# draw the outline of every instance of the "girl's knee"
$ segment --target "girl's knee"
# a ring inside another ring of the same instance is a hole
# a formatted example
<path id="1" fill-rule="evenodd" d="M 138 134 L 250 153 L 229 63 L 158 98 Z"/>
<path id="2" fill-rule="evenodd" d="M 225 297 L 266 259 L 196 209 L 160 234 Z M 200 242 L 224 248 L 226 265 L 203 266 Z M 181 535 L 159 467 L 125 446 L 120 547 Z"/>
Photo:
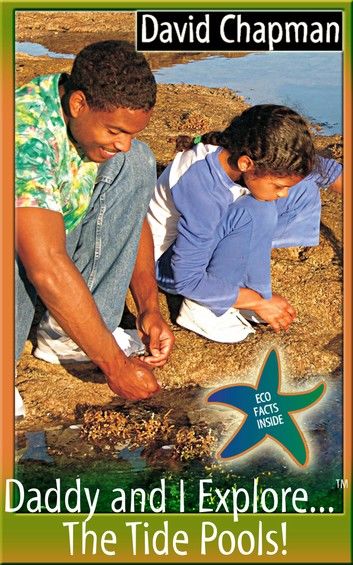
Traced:
<path id="1" fill-rule="evenodd" d="M 266 234 L 274 232 L 277 224 L 278 216 L 277 208 L 273 202 L 268 202 L 256 200 L 252 197 L 244 197 L 241 202 L 235 201 L 229 208 L 226 216 L 221 223 L 219 227 L 219 237 L 222 238 L 237 233 L 239 237 L 252 238 L 255 233 L 261 233 Z"/>
<path id="2" fill-rule="evenodd" d="M 276 225 L 278 217 L 278 213 L 275 201 L 266 201 L 258 200 L 251 196 L 247 196 L 242 206 L 247 212 L 251 218 L 253 224 L 260 225 L 264 229 L 270 229 Z"/>
<path id="3" fill-rule="evenodd" d="M 277 207 L 279 214 L 284 211 L 288 211 L 292 209 L 303 209 L 317 206 L 320 201 L 320 190 L 317 184 L 313 178 L 308 177 L 293 187 L 291 189 L 287 198 L 277 200 Z"/>

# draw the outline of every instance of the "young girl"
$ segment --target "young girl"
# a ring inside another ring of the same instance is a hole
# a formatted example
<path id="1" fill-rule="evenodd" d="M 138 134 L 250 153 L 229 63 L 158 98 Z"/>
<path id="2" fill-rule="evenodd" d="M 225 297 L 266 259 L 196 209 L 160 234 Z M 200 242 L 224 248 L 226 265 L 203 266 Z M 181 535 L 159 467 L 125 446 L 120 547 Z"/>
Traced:
<path id="1" fill-rule="evenodd" d="M 270 260 L 272 247 L 312 246 L 318 244 L 321 206 L 320 189 L 331 185 L 334 190 L 341 190 L 341 166 L 333 160 L 316 157 L 308 127 L 297 113 L 287 107 L 275 105 L 257 105 L 247 110 L 233 120 L 224 132 L 213 132 L 203 135 L 193 144 L 181 137 L 185 151 L 180 152 L 160 176 L 150 206 L 148 217 L 154 239 L 157 280 L 161 288 L 167 292 L 185 296 L 176 322 L 182 326 L 215 341 L 231 343 L 241 341 L 254 330 L 239 310 L 251 320 L 268 322 L 276 332 L 287 329 L 296 317 L 295 310 L 284 297 L 271 292 Z"/>

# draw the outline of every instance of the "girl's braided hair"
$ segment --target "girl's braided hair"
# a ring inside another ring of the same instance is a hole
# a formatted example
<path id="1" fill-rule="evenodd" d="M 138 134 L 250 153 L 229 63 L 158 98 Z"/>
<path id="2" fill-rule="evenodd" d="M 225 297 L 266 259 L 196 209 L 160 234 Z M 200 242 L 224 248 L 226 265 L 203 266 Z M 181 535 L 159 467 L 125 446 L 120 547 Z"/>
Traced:
<path id="1" fill-rule="evenodd" d="M 303 118 L 295 111 L 285 106 L 268 104 L 254 106 L 246 110 L 239 116 L 235 118 L 223 132 L 215 131 L 204 134 L 198 138 L 202 143 L 221 146 L 230 152 L 229 165 L 236 167 L 239 157 L 246 155 L 254 162 L 256 174 L 261 175 L 268 173 L 276 173 L 276 175 L 293 175 L 306 176 L 311 172 L 315 164 L 315 152 L 312 139 L 307 125 Z M 186 150 L 193 146 L 192 139 L 185 136 L 179 136 L 176 141 L 177 150 Z"/>

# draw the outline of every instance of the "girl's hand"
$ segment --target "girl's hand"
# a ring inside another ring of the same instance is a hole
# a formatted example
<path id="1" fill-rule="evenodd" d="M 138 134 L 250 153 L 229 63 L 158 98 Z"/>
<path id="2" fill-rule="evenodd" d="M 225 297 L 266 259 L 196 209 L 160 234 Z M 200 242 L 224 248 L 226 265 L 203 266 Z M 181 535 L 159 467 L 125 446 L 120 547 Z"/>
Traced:
<path id="1" fill-rule="evenodd" d="M 261 318 L 271 326 L 276 333 L 282 330 L 287 331 L 289 327 L 296 317 L 296 312 L 289 302 L 283 297 L 274 293 L 271 299 L 263 299 L 256 304 L 253 309 Z"/>

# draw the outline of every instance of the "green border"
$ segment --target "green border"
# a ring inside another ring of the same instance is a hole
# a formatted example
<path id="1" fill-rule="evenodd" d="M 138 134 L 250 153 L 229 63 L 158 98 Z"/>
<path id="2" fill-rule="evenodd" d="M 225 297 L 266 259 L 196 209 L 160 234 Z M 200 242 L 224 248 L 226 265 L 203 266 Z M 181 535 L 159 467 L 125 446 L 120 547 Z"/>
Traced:
<path id="1" fill-rule="evenodd" d="M 24 563 L 109 562 L 149 562 L 160 561 L 166 563 L 180 562 L 191 563 L 240 562 L 343 563 L 351 561 L 352 551 L 351 497 L 351 487 L 346 494 L 344 513 L 339 515 L 265 515 L 242 515 L 238 523 L 234 523 L 230 516 L 210 514 L 194 515 L 96 515 L 87 525 L 98 532 L 108 529 L 120 532 L 120 542 L 117 546 L 122 548 L 127 540 L 123 531 L 125 522 L 135 520 L 148 521 L 152 527 L 158 528 L 164 520 L 168 520 L 171 530 L 185 529 L 190 535 L 190 554 L 180 560 L 175 556 L 157 557 L 138 555 L 135 558 L 122 550 L 114 557 L 106 557 L 100 553 L 95 557 L 69 557 L 67 535 L 62 526 L 63 521 L 82 521 L 85 517 L 74 515 L 24 515 L 4 514 L 2 504 L 1 509 L 2 529 L 1 538 L 4 563 L 20 562 Z M 351 38 L 352 2 L 315 0 L 286 2 L 274 1 L 242 1 L 237 3 L 228 1 L 152 1 L 118 2 L 60 1 L 25 1 L 9 2 L 2 0 L 1 5 L 2 27 L 1 47 L 4 70 L 8 72 L 13 64 L 14 32 L 14 10 L 94 10 L 179 9 L 217 9 L 272 9 L 277 10 L 294 9 L 317 10 L 328 9 L 343 10 L 345 14 L 345 35 L 344 40 L 345 62 L 345 74 L 351 81 Z M 198 553 L 196 536 L 202 520 L 214 522 L 220 531 L 225 529 L 236 532 L 248 529 L 255 532 L 260 519 L 266 529 L 276 529 L 283 521 L 287 522 L 287 554 L 257 558 L 256 554 L 249 557 L 241 557 L 238 552 L 229 557 L 222 557 L 216 548 L 203 557 Z M 345 464 L 349 466 L 351 462 L 346 459 Z"/>
<path id="2" fill-rule="evenodd" d="M 244 9 L 253 10 L 290 10 L 294 9 L 319 10 L 350 10 L 351 1 L 340 0 L 298 0 L 288 1 L 274 0 L 270 1 L 264 0 L 241 0 L 237 2 L 230 0 L 211 1 L 209 0 L 176 0 L 168 2 L 167 0 L 137 0 L 133 1 L 123 0 L 114 1 L 110 0 L 101 2 L 85 0 L 64 0 L 61 2 L 57 0 L 20 0 L 16 1 L 6 0 L 1 0 L 1 4 L 7 9 L 24 10 L 94 10 L 98 11 L 103 10 L 108 10 L 133 11 L 138 9 L 143 10 L 163 9 L 166 10 L 178 9 L 219 10 L 223 9 L 236 10 Z"/>

